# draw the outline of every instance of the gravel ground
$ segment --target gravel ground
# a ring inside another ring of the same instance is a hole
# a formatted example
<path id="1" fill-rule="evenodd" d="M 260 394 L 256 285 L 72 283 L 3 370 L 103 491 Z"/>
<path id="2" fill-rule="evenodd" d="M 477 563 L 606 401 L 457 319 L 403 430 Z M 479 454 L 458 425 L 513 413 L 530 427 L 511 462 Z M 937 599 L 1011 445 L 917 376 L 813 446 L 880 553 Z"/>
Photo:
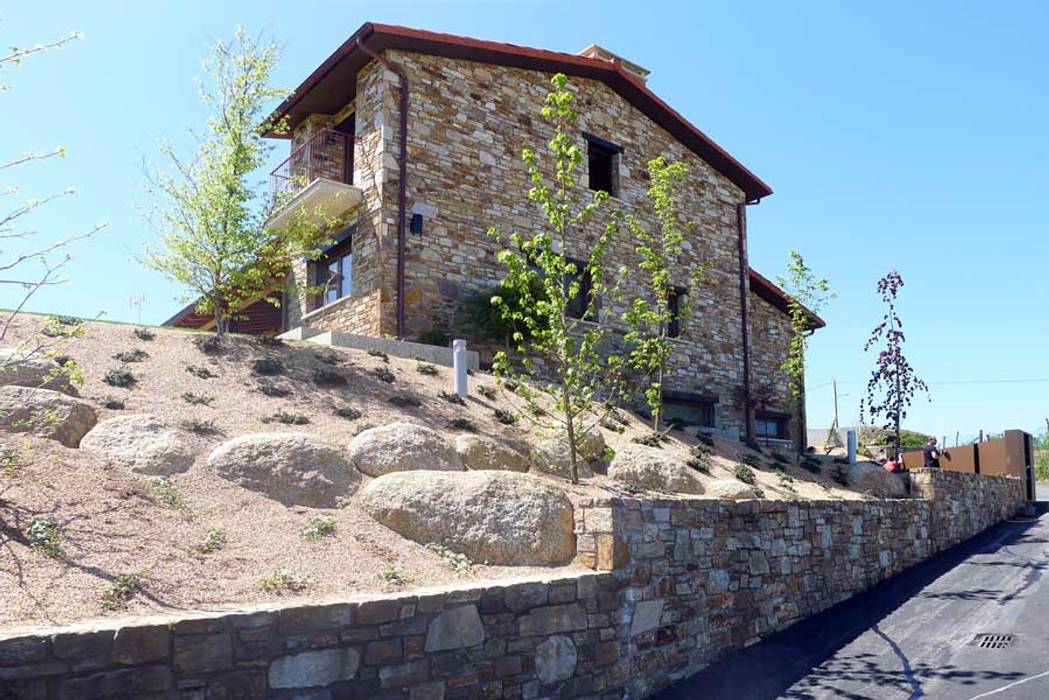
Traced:
<path id="1" fill-rule="evenodd" d="M 311 432 L 343 448 L 359 429 L 403 419 L 455 433 L 446 426 L 452 418 L 467 418 L 484 434 L 520 447 L 529 444 L 532 430 L 524 419 L 508 427 L 493 417 L 495 407 L 512 408 L 513 397 L 500 389 L 493 401 L 475 395 L 460 407 L 438 398 L 439 391 L 451 389 L 451 370 L 440 366 L 435 377 L 418 372 L 419 362 L 292 342 L 272 348 L 249 338 L 236 338 L 222 355 L 206 355 L 192 343 L 200 335 L 158 328 L 152 341 L 137 339 L 133 326 L 95 322 L 63 350 L 86 370 L 80 395 L 97 406 L 100 421 L 119 414 L 152 413 L 177 426 L 188 420 L 213 421 L 221 435 L 184 435 L 198 457 L 192 469 L 170 478 L 185 502 L 182 508 L 167 507 L 151 495 L 152 478 L 122 471 L 85 452 L 21 435 L 2 436 L 19 457 L 0 473 L 0 625 L 70 621 L 104 616 L 203 608 L 286 597 L 330 597 L 368 591 L 394 591 L 455 581 L 463 577 L 488 579 L 539 573 L 550 569 L 473 565 L 467 573 L 456 572 L 447 560 L 375 523 L 353 502 L 337 510 L 289 507 L 216 477 L 204 465 L 208 453 L 225 438 L 256 431 Z M 792 484 L 771 470 L 774 462 L 737 444 L 717 440 L 711 478 L 731 478 L 736 461 L 749 457 L 769 465 L 757 472 L 758 484 L 769 498 L 859 498 L 856 494 L 789 464 Z M 61 555 L 50 558 L 29 546 L 26 535 L 32 515 L 49 515 L 61 531 Z M 599 474 L 576 486 L 553 478 L 575 499 L 625 493 Z M 126 605 L 107 611 L 102 600 L 120 576 L 135 575 L 140 588 Z M 307 518 L 322 513 L 336 521 L 336 536 L 306 542 L 301 534 Z M 282 569 L 300 579 L 303 589 L 278 593 L 261 591 L 259 581 Z M 130 389 L 113 388 L 101 380 L 108 370 L 124 365 L 137 379 Z M 12 346 L 40 325 L 41 317 L 20 316 L 5 342 Z M 287 370 L 280 377 L 258 377 L 251 368 L 259 358 L 278 358 Z M 215 526 L 225 532 L 225 546 L 209 554 L 193 553 Z M 342 386 L 318 387 L 311 378 L 317 370 L 335 370 L 349 380 Z M 625 433 L 604 432 L 613 447 L 647 431 L 631 416 Z M 307 416 L 308 425 L 287 425 L 267 420 L 279 411 Z M 291 392 L 286 398 L 267 397 L 257 390 L 259 383 L 279 384 Z M 121 363 L 111 355 L 139 348 L 149 354 L 139 362 Z M 397 408 L 386 401 L 394 395 L 414 395 L 422 406 Z M 361 411 L 361 417 L 351 421 L 334 415 L 334 409 L 345 405 Z M 212 397 L 209 405 L 193 405 L 182 399 L 185 392 Z M 206 367 L 217 376 L 205 380 L 185 370 L 187 366 Z M 676 438 L 665 450 L 687 454 L 687 438 Z M 496 379 L 478 372 L 472 382 L 498 388 Z M 113 398 L 124 401 L 124 410 L 105 409 L 102 404 Z M 382 368 L 393 372 L 392 384 L 376 377 Z"/>

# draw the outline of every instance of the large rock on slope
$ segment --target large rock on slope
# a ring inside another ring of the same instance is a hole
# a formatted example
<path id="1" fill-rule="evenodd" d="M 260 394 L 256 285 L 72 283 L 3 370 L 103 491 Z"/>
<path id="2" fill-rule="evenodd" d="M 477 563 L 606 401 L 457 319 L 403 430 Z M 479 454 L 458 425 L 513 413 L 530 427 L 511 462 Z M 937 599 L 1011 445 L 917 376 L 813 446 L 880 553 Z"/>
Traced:
<path id="1" fill-rule="evenodd" d="M 531 459 L 537 469 L 547 473 L 569 479 L 571 475 L 571 458 L 566 434 L 558 433 L 539 440 L 532 448 Z M 599 428 L 595 427 L 577 438 L 577 466 L 580 477 L 591 477 L 594 471 L 603 471 L 603 464 L 605 459 L 606 445 L 603 434 Z"/>
<path id="2" fill-rule="evenodd" d="M 863 493 L 868 492 L 875 496 L 885 498 L 899 498 L 907 495 L 907 487 L 901 476 L 887 471 L 882 467 L 868 463 L 861 463 L 847 466 L 846 475 L 846 481 L 850 489 Z"/>
<path id="3" fill-rule="evenodd" d="M 0 427 L 9 432 L 28 432 L 39 436 L 56 440 L 68 447 L 77 447 L 84 436 L 96 424 L 96 415 L 92 406 L 85 402 L 55 391 L 17 386 L 2 386 L 0 390 Z"/>
<path id="4" fill-rule="evenodd" d="M 380 523 L 415 542 L 441 544 L 478 562 L 501 565 L 559 565 L 571 560 L 575 553 L 573 506 L 564 491 L 539 477 L 511 472 L 485 471 L 454 473 L 427 471 L 391 473 L 376 479 L 362 489 L 361 506 Z"/>
<path id="5" fill-rule="evenodd" d="M 0 386 L 16 386 L 48 389 L 76 396 L 77 392 L 70 379 L 69 374 L 59 363 L 43 352 L 31 353 L 26 358 L 26 353 L 16 348 L 0 348 Z"/>
<path id="6" fill-rule="evenodd" d="M 194 456 L 187 445 L 186 436 L 157 417 L 151 414 L 136 414 L 115 417 L 100 423 L 85 436 L 81 444 L 82 448 L 97 454 L 111 462 L 136 473 L 163 476 L 186 471 L 193 464 Z"/>
<path id="7" fill-rule="evenodd" d="M 335 507 L 340 498 L 351 496 L 360 484 L 360 476 L 340 450 L 308 434 L 296 433 L 257 433 L 243 435 L 222 443 L 209 456 L 207 464 L 220 476 L 248 489 L 260 492 L 287 505 L 301 505 L 313 507 Z"/>
<path id="8" fill-rule="evenodd" d="M 673 493 L 700 494 L 704 492 L 703 484 L 694 471 L 671 453 L 658 448 L 635 444 L 630 444 L 618 449 L 607 474 L 613 479 L 640 489 Z"/>
<path id="9" fill-rule="evenodd" d="M 395 472 L 418 470 L 458 471 L 464 468 L 454 448 L 437 432 L 425 426 L 401 422 L 372 428 L 361 432 L 352 439 L 349 447 L 351 463 L 360 471 L 370 476 L 376 477 Z"/>
<path id="10" fill-rule="evenodd" d="M 531 463 L 524 454 L 493 439 L 477 435 L 463 434 L 456 439 L 455 448 L 465 468 L 472 470 L 499 470 L 521 472 L 528 472 Z"/>
<path id="11" fill-rule="evenodd" d="M 753 487 L 735 479 L 716 479 L 705 483 L 705 495 L 715 498 L 729 500 L 733 500 L 752 499 L 757 497 Z"/>

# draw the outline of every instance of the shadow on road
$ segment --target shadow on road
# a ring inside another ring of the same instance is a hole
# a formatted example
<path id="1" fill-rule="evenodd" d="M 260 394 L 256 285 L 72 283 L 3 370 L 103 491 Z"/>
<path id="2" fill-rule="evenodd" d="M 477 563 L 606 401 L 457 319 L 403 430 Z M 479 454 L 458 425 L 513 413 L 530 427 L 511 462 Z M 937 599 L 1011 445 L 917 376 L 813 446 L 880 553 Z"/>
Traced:
<path id="1" fill-rule="evenodd" d="M 942 665 L 931 667 L 925 664 L 912 665 L 897 644 L 878 629 L 878 622 L 921 592 L 924 588 L 971 556 L 1005 551 L 1011 545 L 1035 541 L 1024 533 L 1035 525 L 1031 522 L 1004 522 L 817 615 L 804 620 L 748 648 L 729 654 L 699 673 L 668 688 L 656 696 L 659 700 L 770 700 L 783 697 L 792 698 L 834 697 L 841 698 L 870 698 L 830 686 L 829 682 L 853 681 L 916 697 L 922 697 L 921 679 L 950 679 L 967 686 L 983 680 L 1014 680 L 1021 674 Z M 832 658 L 836 653 L 869 629 L 883 639 L 893 650 L 902 667 L 883 668 L 865 654 Z M 972 600 L 1014 597 L 1020 593 L 977 588 L 966 591 L 928 593 L 924 597 Z M 1024 588 L 1043 573 L 1040 565 L 1028 575 Z M 1017 561 L 1016 566 L 1032 567 L 1030 562 Z M 1045 503 L 1040 503 L 1039 514 L 1045 513 Z"/>

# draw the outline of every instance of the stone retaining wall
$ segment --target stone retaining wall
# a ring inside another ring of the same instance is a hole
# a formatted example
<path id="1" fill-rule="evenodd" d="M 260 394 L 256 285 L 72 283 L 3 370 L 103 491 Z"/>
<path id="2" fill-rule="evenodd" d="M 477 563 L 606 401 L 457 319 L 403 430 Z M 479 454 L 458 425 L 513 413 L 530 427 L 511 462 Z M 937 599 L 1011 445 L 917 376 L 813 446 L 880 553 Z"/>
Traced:
<path id="1" fill-rule="evenodd" d="M 516 581 L 485 582 L 385 596 L 357 596 L 335 603 L 256 606 L 251 609 L 61 627 L 0 630 L 0 698 L 67 700 L 109 697 L 160 698 L 256 698 L 318 700 L 345 698 L 433 700 L 461 698 L 640 698 L 698 670 L 725 654 L 830 606 L 1013 514 L 1025 501 L 1020 480 L 938 471 L 922 471 L 911 474 L 917 499 L 890 501 L 747 501 L 610 499 L 590 502 L 576 511 L 580 559 L 598 569 Z"/>

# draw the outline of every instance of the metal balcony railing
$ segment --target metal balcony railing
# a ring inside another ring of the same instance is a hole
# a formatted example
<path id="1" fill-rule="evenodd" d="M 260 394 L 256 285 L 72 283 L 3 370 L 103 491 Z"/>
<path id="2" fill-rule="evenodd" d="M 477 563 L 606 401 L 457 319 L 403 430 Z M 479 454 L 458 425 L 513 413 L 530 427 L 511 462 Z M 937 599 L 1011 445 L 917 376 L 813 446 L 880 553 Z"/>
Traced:
<path id="1" fill-rule="evenodd" d="M 319 131 L 292 153 L 289 158 L 276 167 L 270 174 L 272 192 L 276 198 L 290 198 L 317 178 L 323 178 L 351 185 L 353 181 L 353 154 L 354 138 L 352 134 L 347 134 L 328 129 Z"/>

